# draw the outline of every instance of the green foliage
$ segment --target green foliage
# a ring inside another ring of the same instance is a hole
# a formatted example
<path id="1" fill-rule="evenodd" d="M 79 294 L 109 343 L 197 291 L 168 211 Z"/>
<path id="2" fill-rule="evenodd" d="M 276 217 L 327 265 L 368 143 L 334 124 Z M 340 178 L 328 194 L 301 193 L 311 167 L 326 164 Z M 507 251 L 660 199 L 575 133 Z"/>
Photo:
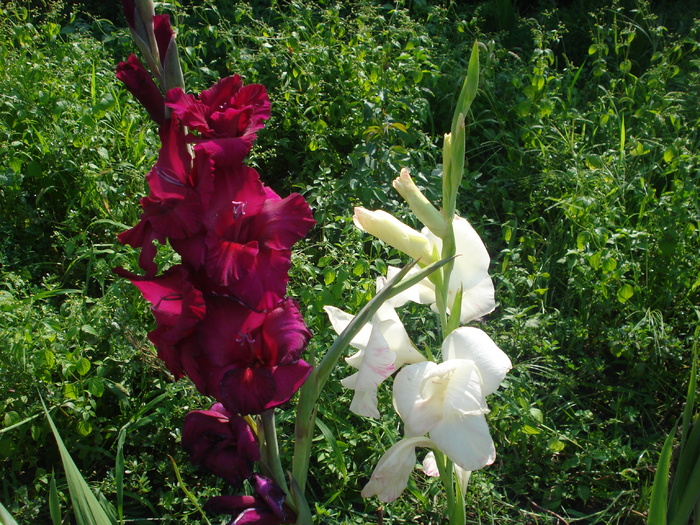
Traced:
<path id="1" fill-rule="evenodd" d="M 490 419 L 499 456 L 496 464 L 473 475 L 467 495 L 468 523 L 547 523 L 557 515 L 571 522 L 642 523 L 649 503 L 657 454 L 680 415 L 699 298 L 700 207 L 697 195 L 699 164 L 699 17 L 640 0 L 573 2 L 570 7 L 517 13 L 514 3 L 501 0 L 462 6 L 452 2 L 206 2 L 161 3 L 175 15 L 188 87 L 203 89 L 222 76 L 239 72 L 246 82 L 264 82 L 273 102 L 273 114 L 251 155 L 264 180 L 281 193 L 300 190 L 310 200 L 319 224 L 294 255 L 289 294 L 299 300 L 315 336 L 310 350 L 320 359 L 334 339 L 322 308 L 331 303 L 355 314 L 373 296 L 376 276 L 405 261 L 394 251 L 356 230 L 350 219 L 354 204 L 407 215 L 390 183 L 404 166 L 431 201 L 439 202 L 441 149 L 475 38 L 483 43 L 480 89 L 467 120 L 467 164 L 457 207 L 482 235 L 492 255 L 499 307 L 488 319 L 488 330 L 517 365 L 494 399 Z M 0 389 L 4 416 L 0 436 L 3 501 L 19 522 L 49 522 L 48 499 L 67 509 L 67 480 L 51 474 L 61 459 L 50 446 L 36 387 L 55 410 L 57 427 L 81 471 L 125 519 L 151 518 L 199 524 L 201 517 L 178 483 L 176 470 L 198 502 L 227 489 L 214 476 L 194 476 L 178 446 L 183 414 L 208 404 L 184 381 L 173 383 L 144 336 L 153 323 L 138 293 L 112 277 L 111 267 L 136 267 L 134 253 L 116 243 L 116 234 L 137 221 L 144 174 L 153 163 L 159 143 L 151 121 L 113 77 L 114 65 L 132 51 L 127 32 L 107 21 L 72 14 L 69 3 L 36 1 L 32 12 L 18 2 L 4 2 L 0 10 L 0 159 Z M 400 421 L 393 416 L 370 422 L 348 412 L 350 397 L 338 381 L 348 373 L 341 365 L 332 375 L 321 400 L 308 487 L 319 523 L 377 523 L 377 503 L 358 494 L 382 453 L 401 437 Z M 404 497 L 380 510 L 386 523 L 441 523 L 438 485 L 416 473 Z M 434 318 L 408 306 L 401 312 L 417 345 L 435 349 Z M 289 466 L 294 443 L 292 418 L 280 411 L 282 462 Z M 379 405 L 390 406 L 392 393 L 382 388 Z"/>

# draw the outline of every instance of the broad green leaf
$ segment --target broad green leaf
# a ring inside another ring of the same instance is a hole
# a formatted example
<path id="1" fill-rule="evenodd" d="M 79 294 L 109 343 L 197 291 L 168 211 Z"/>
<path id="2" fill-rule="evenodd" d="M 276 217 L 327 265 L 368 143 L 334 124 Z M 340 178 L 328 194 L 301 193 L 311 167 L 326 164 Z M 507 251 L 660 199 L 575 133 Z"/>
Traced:
<path id="1" fill-rule="evenodd" d="M 633 287 L 629 284 L 625 284 L 617 291 L 617 298 L 620 303 L 625 303 L 634 295 L 634 291 Z"/>

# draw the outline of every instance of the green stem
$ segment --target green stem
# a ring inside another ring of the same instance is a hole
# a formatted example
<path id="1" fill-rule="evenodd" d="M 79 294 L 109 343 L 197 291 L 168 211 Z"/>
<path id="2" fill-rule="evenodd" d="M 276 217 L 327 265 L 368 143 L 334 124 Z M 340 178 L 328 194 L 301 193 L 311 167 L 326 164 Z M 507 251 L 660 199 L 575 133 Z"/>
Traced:
<path id="1" fill-rule="evenodd" d="M 289 496 L 289 489 L 287 485 L 284 470 L 281 463 L 276 428 L 274 409 L 269 409 L 260 414 L 263 429 L 265 448 L 265 457 L 270 473 L 274 480 L 284 491 Z"/>
<path id="2" fill-rule="evenodd" d="M 459 479 L 454 476 L 454 466 L 453 462 L 438 450 L 434 450 L 435 457 L 441 480 L 445 490 L 447 498 L 447 513 L 450 525 L 465 525 L 466 521 L 466 515 L 464 501 L 462 494 L 462 487 L 460 486 Z"/>

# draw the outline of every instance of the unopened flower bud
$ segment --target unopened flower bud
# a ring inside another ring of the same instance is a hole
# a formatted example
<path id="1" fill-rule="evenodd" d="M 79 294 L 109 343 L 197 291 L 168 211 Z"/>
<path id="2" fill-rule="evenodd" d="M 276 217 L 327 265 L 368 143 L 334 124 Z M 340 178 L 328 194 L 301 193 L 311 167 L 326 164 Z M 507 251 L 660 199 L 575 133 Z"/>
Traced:
<path id="1" fill-rule="evenodd" d="M 417 218 L 437 236 L 443 238 L 448 233 L 448 225 L 445 216 L 436 209 L 421 192 L 412 179 L 407 169 L 403 168 L 397 178 L 393 182 L 393 186 L 406 201 Z"/>
<path id="2" fill-rule="evenodd" d="M 432 245 L 427 237 L 397 219 L 388 213 L 381 210 L 370 211 L 356 206 L 353 221 L 358 228 L 371 234 L 390 245 L 424 264 L 428 264 L 437 260 L 432 251 Z"/>

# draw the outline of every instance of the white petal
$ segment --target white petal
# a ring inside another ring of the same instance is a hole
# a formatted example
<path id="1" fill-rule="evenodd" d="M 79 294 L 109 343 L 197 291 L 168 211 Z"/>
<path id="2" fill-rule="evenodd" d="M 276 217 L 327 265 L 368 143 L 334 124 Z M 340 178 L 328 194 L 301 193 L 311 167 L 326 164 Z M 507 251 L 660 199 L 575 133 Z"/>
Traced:
<path id="1" fill-rule="evenodd" d="M 482 392 L 482 380 L 478 369 L 472 360 L 452 360 L 447 362 L 458 364 L 452 371 L 446 388 L 443 395 L 443 403 L 442 418 L 448 418 L 458 414 L 484 414 L 488 412 L 488 407 L 484 396 Z"/>
<path id="2" fill-rule="evenodd" d="M 462 300 L 460 322 L 465 323 L 485 315 L 495 309 L 494 286 L 488 273 L 490 258 L 481 238 L 466 219 L 455 215 L 453 222 L 453 227 L 456 257 L 448 288 L 448 304 L 452 303 L 457 292 L 462 289 Z M 422 231 L 440 253 L 442 249 L 442 239 L 432 234 L 427 228 Z"/>
<path id="3" fill-rule="evenodd" d="M 350 408 L 352 412 L 362 416 L 377 419 L 381 416 L 378 409 L 377 389 L 376 388 L 372 390 L 356 390 L 351 403 Z"/>
<path id="4" fill-rule="evenodd" d="M 491 277 L 487 274 L 484 278 L 471 288 L 463 289 L 460 317 L 461 323 L 465 324 L 471 321 L 482 317 L 495 309 L 495 290 Z"/>
<path id="5" fill-rule="evenodd" d="M 347 313 L 333 306 L 327 306 L 324 306 L 324 310 L 327 314 L 334 330 L 337 334 L 341 334 L 353 319 L 355 316 Z M 363 350 L 365 348 L 371 332 L 371 323 L 366 323 L 350 343 L 353 347 L 359 350 Z"/>
<path id="6" fill-rule="evenodd" d="M 374 325 L 379 328 L 390 349 L 396 354 L 396 370 L 407 363 L 417 363 L 425 360 L 424 356 L 416 350 L 408 335 L 404 326 L 394 308 L 384 303 L 377 311 L 372 321 Z"/>
<path id="7" fill-rule="evenodd" d="M 350 408 L 353 412 L 366 417 L 379 418 L 379 413 L 377 407 L 377 386 L 394 372 L 395 368 L 394 363 L 396 355 L 390 348 L 380 329 L 381 323 L 374 323 L 370 338 L 357 374 L 354 375 L 353 387 L 356 391 Z M 349 381 L 342 384 L 347 385 Z"/>
<path id="8" fill-rule="evenodd" d="M 430 304 L 436 301 L 434 285 L 427 278 L 420 281 L 420 282 L 395 296 L 390 300 L 392 305 L 396 307 L 402 306 L 409 301 L 421 304 Z M 386 279 L 392 279 L 401 269 L 392 266 L 388 266 L 387 275 Z M 415 268 L 410 269 L 405 278 L 411 277 L 421 270 Z"/>
<path id="9" fill-rule="evenodd" d="M 362 497 L 367 498 L 375 495 L 383 502 L 390 502 L 394 500 L 402 493 L 406 486 L 410 475 L 416 463 L 415 447 L 420 446 L 433 447 L 432 441 L 424 437 L 414 437 L 416 438 L 403 439 L 391 447 L 382 457 L 375 468 L 370 479 L 361 492 Z"/>
<path id="10" fill-rule="evenodd" d="M 359 373 L 357 372 L 345 378 L 341 379 L 341 384 L 346 388 L 354 390 L 355 388 L 356 383 L 357 379 Z"/>
<path id="11" fill-rule="evenodd" d="M 457 415 L 450 418 L 441 420 L 430 432 L 430 436 L 436 447 L 457 465 L 466 471 L 474 471 L 492 463 L 496 458 L 495 450 L 484 415 Z"/>
<path id="12" fill-rule="evenodd" d="M 474 361 L 480 372 L 482 381 L 482 392 L 484 396 L 488 395 L 496 391 L 507 373 L 512 367 L 510 359 L 491 339 L 487 334 L 478 328 L 470 327 L 460 327 L 449 334 L 443 343 L 443 359 L 447 360 L 458 359 L 465 359 Z"/>
<path id="13" fill-rule="evenodd" d="M 360 207 L 355 207 L 353 219 L 355 225 L 362 230 L 371 234 L 397 249 L 405 253 L 414 259 L 420 260 L 425 264 L 433 263 L 431 245 L 427 237 L 410 227 L 383 210 L 370 211 Z"/>
<path id="14" fill-rule="evenodd" d="M 405 366 L 397 375 L 394 381 L 393 398 L 395 408 L 404 422 L 404 431 L 407 436 L 414 436 L 426 434 L 442 417 L 442 400 L 437 398 L 425 399 L 422 395 L 422 389 L 426 375 L 439 366 L 433 362 L 426 361 L 420 363 Z"/>
<path id="15" fill-rule="evenodd" d="M 435 456 L 433 451 L 429 451 L 426 455 L 424 459 L 422 464 L 425 474 L 431 477 L 439 477 L 440 475 Z"/>
<path id="16" fill-rule="evenodd" d="M 466 493 L 467 488 L 469 479 L 470 479 L 471 471 L 465 470 L 455 464 L 453 466 L 455 477 L 457 480 L 461 489 L 463 498 Z"/>
<path id="17" fill-rule="evenodd" d="M 354 368 L 359 369 L 364 358 L 365 352 L 365 348 L 348 357 L 344 359 L 348 364 Z"/>

